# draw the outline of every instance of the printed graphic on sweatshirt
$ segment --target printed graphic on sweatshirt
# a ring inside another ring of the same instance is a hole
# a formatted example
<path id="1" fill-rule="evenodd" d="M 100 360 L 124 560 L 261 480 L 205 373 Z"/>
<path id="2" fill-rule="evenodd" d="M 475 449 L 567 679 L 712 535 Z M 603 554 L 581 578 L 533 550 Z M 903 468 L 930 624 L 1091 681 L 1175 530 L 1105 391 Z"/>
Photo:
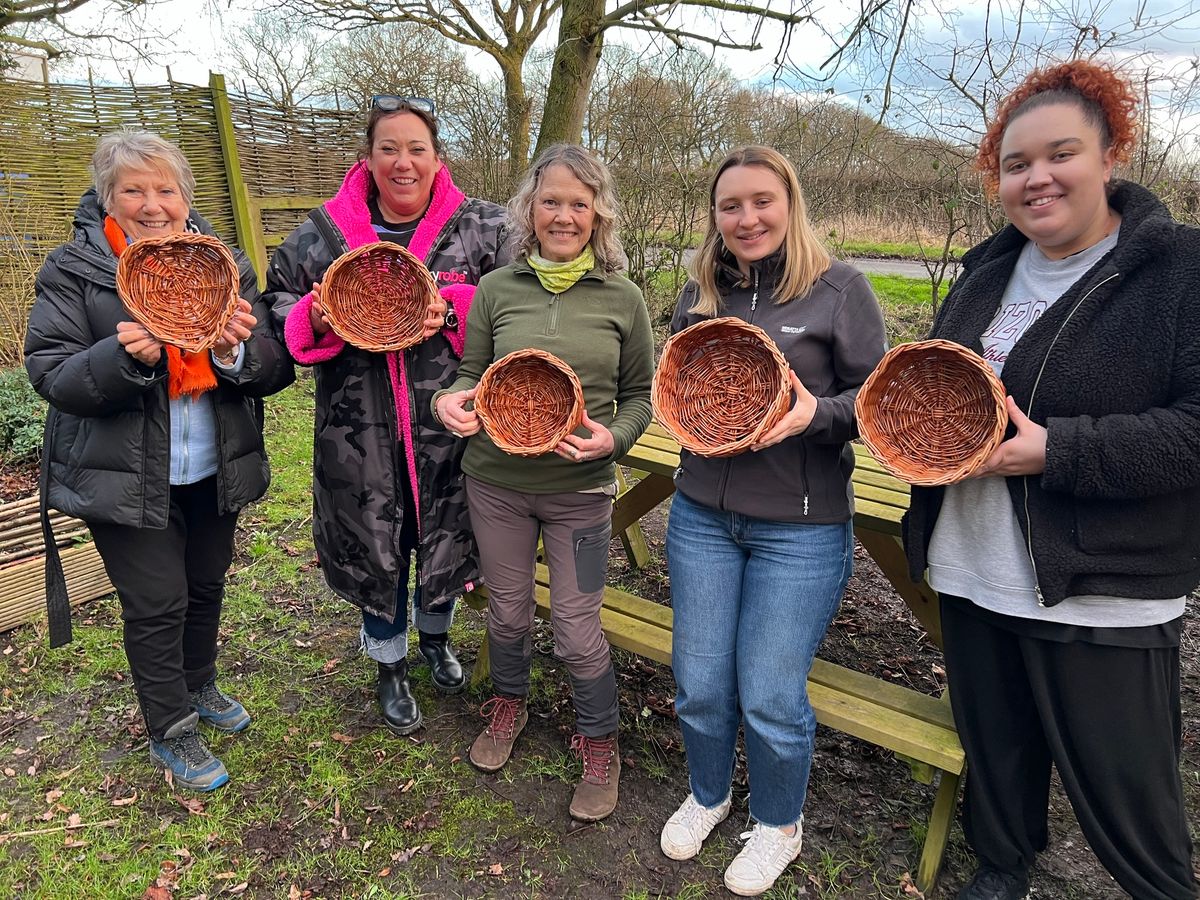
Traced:
<path id="1" fill-rule="evenodd" d="M 991 324 L 982 336 L 983 358 L 991 364 L 998 376 L 1014 345 L 1031 325 L 1043 314 L 1051 302 L 1040 299 L 1010 303 L 1002 307 Z"/>

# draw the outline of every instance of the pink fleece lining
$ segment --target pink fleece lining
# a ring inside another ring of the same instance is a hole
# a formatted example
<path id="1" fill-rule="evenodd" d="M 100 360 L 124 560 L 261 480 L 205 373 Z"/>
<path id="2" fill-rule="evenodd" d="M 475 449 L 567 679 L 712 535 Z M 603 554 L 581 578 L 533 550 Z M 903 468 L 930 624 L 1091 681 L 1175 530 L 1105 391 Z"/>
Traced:
<path id="1" fill-rule="evenodd" d="M 337 194 L 323 205 L 351 249 L 379 240 L 371 221 L 367 200 L 371 176 L 365 161 L 360 161 L 348 171 Z M 427 265 L 436 240 L 452 215 L 467 197 L 454 183 L 448 168 L 444 164 L 435 176 L 431 194 L 431 202 L 409 244 L 409 249 Z M 403 442 L 418 524 L 420 528 L 420 498 L 408 397 L 407 374 L 397 353 L 387 353 L 387 364 L 393 390 L 396 415 Z M 444 332 L 457 356 L 461 357 L 465 341 L 466 319 L 474 293 L 474 286 L 452 285 L 442 289 L 442 294 L 453 300 L 460 322 L 457 330 Z M 300 346 L 300 352 L 315 356 L 331 351 L 316 362 L 331 359 L 343 348 L 341 341 L 334 350 L 323 338 L 311 348 Z M 296 310 L 303 304 L 301 300 L 285 324 L 285 337 L 291 350 L 292 340 L 289 333 Z M 305 307 L 304 322 L 311 333 L 307 309 L 311 307 L 311 295 Z M 308 362 L 293 349 L 293 356 L 301 363 Z"/>
<path id="2" fill-rule="evenodd" d="M 344 347 L 344 341 L 332 331 L 317 337 L 311 325 L 311 312 L 313 296 L 311 292 L 297 302 L 289 313 L 285 322 L 285 341 L 289 351 L 295 360 L 303 365 L 313 365 L 331 360 L 339 354 Z"/>
<path id="3" fill-rule="evenodd" d="M 458 326 L 452 330 L 444 330 L 444 334 L 450 343 L 456 356 L 461 359 L 465 345 L 467 320 L 476 290 L 476 286 L 468 284 L 451 284 L 440 288 L 440 295 L 452 304 L 458 319 Z"/>

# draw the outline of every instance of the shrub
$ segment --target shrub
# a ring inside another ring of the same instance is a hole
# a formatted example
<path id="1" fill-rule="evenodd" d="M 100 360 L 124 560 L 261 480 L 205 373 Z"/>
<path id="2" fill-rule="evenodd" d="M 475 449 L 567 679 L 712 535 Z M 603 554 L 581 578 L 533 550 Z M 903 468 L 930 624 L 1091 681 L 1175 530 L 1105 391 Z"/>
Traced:
<path id="1" fill-rule="evenodd" d="M 0 369 L 0 462 L 18 462 L 36 459 L 41 450 L 46 412 L 46 403 L 33 389 L 23 368 Z"/>

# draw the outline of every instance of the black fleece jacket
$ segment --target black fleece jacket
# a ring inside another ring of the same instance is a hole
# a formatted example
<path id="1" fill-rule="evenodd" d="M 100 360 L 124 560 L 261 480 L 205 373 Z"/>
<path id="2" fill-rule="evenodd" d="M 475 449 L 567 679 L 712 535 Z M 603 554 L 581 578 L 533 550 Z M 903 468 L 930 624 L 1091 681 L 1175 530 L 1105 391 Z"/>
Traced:
<path id="1" fill-rule="evenodd" d="M 858 436 L 854 407 L 856 393 L 887 350 L 882 314 L 867 279 L 850 265 L 835 261 L 806 295 L 777 305 L 773 295 L 783 264 L 779 253 L 753 265 L 748 282 L 736 269 L 723 265 L 717 279 L 724 306 L 718 314 L 738 317 L 768 332 L 801 382 L 819 399 L 815 416 L 806 431 L 758 452 L 747 451 L 730 458 L 703 458 L 683 450 L 675 486 L 693 500 L 713 508 L 771 520 L 817 524 L 846 522 L 853 514 L 853 496 L 850 482 L 855 457 L 847 442 Z M 699 286 L 690 281 L 679 297 L 671 326 L 672 334 L 706 318 L 689 312 L 696 300 Z"/>
<path id="2" fill-rule="evenodd" d="M 1040 598 L 1047 607 L 1077 594 L 1157 599 L 1184 596 L 1200 582 L 1200 230 L 1176 223 L 1155 195 L 1135 184 L 1121 183 L 1109 200 L 1122 217 L 1118 244 L 1034 323 L 1012 349 L 1000 377 L 1019 407 L 1048 431 L 1046 467 L 1042 475 L 1009 477 L 1007 483 L 1016 516 L 1031 552 Z M 930 335 L 982 351 L 980 336 L 993 318 L 1026 237 L 1011 224 L 965 255 L 964 271 L 940 311 Z M 928 546 L 942 502 L 943 489 L 914 487 L 903 533 L 912 579 L 924 574 Z"/>

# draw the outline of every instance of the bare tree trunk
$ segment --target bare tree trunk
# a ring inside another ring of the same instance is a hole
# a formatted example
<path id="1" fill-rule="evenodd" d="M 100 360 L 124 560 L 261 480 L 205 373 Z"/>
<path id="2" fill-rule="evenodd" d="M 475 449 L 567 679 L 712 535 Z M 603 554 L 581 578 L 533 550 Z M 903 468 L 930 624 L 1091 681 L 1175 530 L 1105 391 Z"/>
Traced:
<path id="1" fill-rule="evenodd" d="M 563 0 L 558 44 L 553 63 L 535 155 L 555 142 L 577 142 L 581 141 L 583 124 L 590 88 L 602 53 L 604 31 L 602 24 L 605 6 L 604 0 Z"/>
<path id="2" fill-rule="evenodd" d="M 509 180 L 508 189 L 514 187 L 528 164 L 530 139 L 531 108 L 522 78 L 523 53 L 519 58 L 500 60 L 503 75 L 506 128 L 509 141 Z"/>

